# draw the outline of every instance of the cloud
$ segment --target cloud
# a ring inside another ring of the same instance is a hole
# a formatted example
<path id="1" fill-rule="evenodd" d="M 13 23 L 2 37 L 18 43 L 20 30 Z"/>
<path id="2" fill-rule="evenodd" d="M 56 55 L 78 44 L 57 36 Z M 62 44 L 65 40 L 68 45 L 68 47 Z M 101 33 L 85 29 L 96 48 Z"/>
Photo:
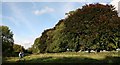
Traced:
<path id="1" fill-rule="evenodd" d="M 120 0 L 114 0 L 109 4 L 113 4 L 111 5 L 115 6 L 115 10 L 119 11 L 118 12 L 118 16 L 120 17 Z"/>
<path id="2" fill-rule="evenodd" d="M 4 25 L 6 25 L 1 22 L 0 23 L 0 26 Z"/>
<path id="3" fill-rule="evenodd" d="M 85 2 L 90 0 L 34 0 L 32 1 L 39 2 Z"/>
<path id="4" fill-rule="evenodd" d="M 76 9 L 75 7 L 75 3 L 71 2 L 68 2 L 64 4 L 63 5 L 62 9 L 60 9 L 62 13 L 60 14 L 64 14 L 64 15 L 63 19 L 68 17 L 67 16 L 66 14 L 65 16 L 65 13 L 69 13 L 67 12 L 72 11 Z"/>
<path id="5" fill-rule="evenodd" d="M 30 1 L 34 2 L 32 1 L 37 2 L 108 2 L 112 0 L 30 0 Z"/>
<path id="6" fill-rule="evenodd" d="M 99 3 L 105 5 L 108 3 Z"/>
<path id="7" fill-rule="evenodd" d="M 2 2 L 110 2 L 112 0 L 2 0 Z"/>
<path id="8" fill-rule="evenodd" d="M 64 6 L 64 10 L 63 11 L 67 13 L 68 12 L 74 10 L 74 3 L 66 3 Z"/>
<path id="9" fill-rule="evenodd" d="M 14 3 L 7 3 L 9 7 L 10 5 L 10 9 L 11 9 L 13 13 L 12 13 L 14 17 L 14 19 L 13 18 L 8 18 L 14 21 L 15 18 L 16 20 L 20 20 L 18 21 L 15 21 L 14 23 L 18 22 L 16 23 L 21 25 L 21 24 L 25 25 L 28 29 L 29 30 L 33 33 L 35 33 L 33 28 L 28 18 L 26 17 L 25 16 L 23 10 L 24 9 L 20 9 L 22 8 L 15 6 L 18 4 Z"/>
<path id="10" fill-rule="evenodd" d="M 2 16 L 2 20 L 8 20 L 16 26 L 19 26 L 19 23 L 15 21 L 17 20 L 13 17 L 9 16 Z M 3 21 L 3 23 L 4 23 L 4 22 Z"/>
<path id="11" fill-rule="evenodd" d="M 118 7 L 118 12 L 119 12 L 118 16 L 120 17 L 120 2 L 119 0 Z"/>
<path id="12" fill-rule="evenodd" d="M 18 44 L 24 46 L 25 49 L 29 48 L 30 46 L 31 48 L 31 44 L 32 46 L 34 42 L 30 40 L 34 40 L 33 39 L 29 40 L 31 39 L 25 39 L 21 41 L 19 40 L 17 40 L 13 43 Z"/>
<path id="13" fill-rule="evenodd" d="M 36 15 L 40 15 L 53 12 L 56 11 L 54 9 L 49 7 L 46 7 L 40 10 L 35 10 L 34 13 Z"/>
<path id="14" fill-rule="evenodd" d="M 118 3 L 120 0 L 111 0 L 113 1 L 109 4 L 111 4 L 116 7 L 116 10 L 118 10 Z"/>
<path id="15" fill-rule="evenodd" d="M 0 0 L 3 2 L 32 2 L 34 0 Z"/>
<path id="16" fill-rule="evenodd" d="M 0 17 L 2 20 L 1 22 L 0 20 L 0 25 L 7 25 L 2 21 L 4 20 L 8 20 L 15 25 L 19 25 L 19 23 L 15 21 L 17 20 L 13 17 L 9 16 L 0 15 Z"/>
<path id="17" fill-rule="evenodd" d="M 27 38 L 21 37 L 23 36 L 19 36 L 16 34 L 15 33 L 13 37 L 15 40 L 15 42 L 13 43 L 18 44 L 24 46 L 25 49 L 30 48 L 28 47 L 32 47 L 30 46 L 34 44 L 34 40 L 35 40 L 37 36 L 30 36 Z"/>
<path id="18" fill-rule="evenodd" d="M 2 15 L 0 15 L 0 26 L 5 24 L 2 23 Z"/>

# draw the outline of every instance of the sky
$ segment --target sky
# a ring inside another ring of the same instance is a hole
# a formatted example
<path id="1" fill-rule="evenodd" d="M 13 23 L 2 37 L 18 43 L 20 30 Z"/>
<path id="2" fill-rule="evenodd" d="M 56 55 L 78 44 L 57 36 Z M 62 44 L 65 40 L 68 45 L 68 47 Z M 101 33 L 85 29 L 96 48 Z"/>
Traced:
<path id="1" fill-rule="evenodd" d="M 70 11 L 74 10 L 78 8 L 80 8 L 84 5 L 87 4 L 92 3 L 113 4 L 116 6 L 116 10 L 118 10 L 119 7 L 117 6 L 116 2 L 118 2 L 118 0 L 113 0 L 115 1 L 109 0 L 98 0 L 100 1 L 96 0 L 74 0 L 74 3 L 73 0 L 69 1 L 63 0 L 64 1 L 56 0 L 57 1 L 53 0 L 34 0 L 34 3 L 33 0 L 26 1 L 22 0 L 4 0 L 4 1 L 2 0 L 2 4 L 1 2 L 0 5 L 2 5 L 0 9 L 1 12 L 2 10 L 2 13 L 0 13 L 0 25 L 4 25 L 8 26 L 11 30 L 13 32 L 14 36 L 13 36 L 15 44 L 19 44 L 23 46 L 27 49 L 27 48 L 31 47 L 31 46 L 34 42 L 34 40 L 38 37 L 40 37 L 42 32 L 47 29 L 52 28 L 57 24 L 59 20 L 65 18 L 65 13 L 69 12 Z M 2 18 L 2 22 L 1 20 Z"/>

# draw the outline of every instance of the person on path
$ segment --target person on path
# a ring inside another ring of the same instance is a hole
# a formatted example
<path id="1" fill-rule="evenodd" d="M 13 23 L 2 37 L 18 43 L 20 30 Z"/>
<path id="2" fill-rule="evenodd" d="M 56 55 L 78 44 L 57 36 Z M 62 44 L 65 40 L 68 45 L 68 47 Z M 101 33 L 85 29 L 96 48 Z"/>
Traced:
<path id="1" fill-rule="evenodd" d="M 22 60 L 23 56 L 24 58 L 24 53 L 22 52 L 20 52 L 19 55 L 19 60 Z"/>

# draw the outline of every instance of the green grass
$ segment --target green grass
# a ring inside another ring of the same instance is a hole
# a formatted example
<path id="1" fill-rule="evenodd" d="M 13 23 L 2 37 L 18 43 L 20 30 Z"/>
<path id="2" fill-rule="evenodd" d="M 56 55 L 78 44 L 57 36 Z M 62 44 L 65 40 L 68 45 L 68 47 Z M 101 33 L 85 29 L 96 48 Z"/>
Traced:
<path id="1" fill-rule="evenodd" d="M 57 53 L 51 53 L 39 54 L 35 54 L 29 55 L 24 57 L 25 61 L 19 61 L 19 58 L 17 57 L 8 57 L 4 58 L 3 62 L 9 62 L 22 63 L 26 62 L 27 63 L 118 63 L 120 60 L 120 54 L 119 56 L 118 52 L 113 51 L 111 52 L 106 52 L 94 53 L 80 52 L 75 53 L 77 52 L 71 52 Z"/>

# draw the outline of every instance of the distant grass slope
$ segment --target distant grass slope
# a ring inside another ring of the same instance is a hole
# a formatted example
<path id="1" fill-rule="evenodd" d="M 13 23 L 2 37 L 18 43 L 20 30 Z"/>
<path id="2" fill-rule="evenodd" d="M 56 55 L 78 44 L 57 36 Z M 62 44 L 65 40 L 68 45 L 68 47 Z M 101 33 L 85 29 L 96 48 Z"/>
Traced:
<path id="1" fill-rule="evenodd" d="M 19 58 L 17 57 L 8 57 L 4 58 L 3 62 L 7 62 L 10 63 L 8 62 L 12 63 L 10 62 L 21 63 L 25 63 L 23 62 L 28 63 L 119 63 L 120 61 L 120 54 L 117 52 L 113 52 L 115 51 L 111 52 L 106 52 L 94 53 L 80 52 L 75 53 L 77 52 L 71 52 L 57 53 L 51 53 L 39 54 L 35 54 L 29 55 L 24 57 L 25 61 L 19 61 Z"/>

